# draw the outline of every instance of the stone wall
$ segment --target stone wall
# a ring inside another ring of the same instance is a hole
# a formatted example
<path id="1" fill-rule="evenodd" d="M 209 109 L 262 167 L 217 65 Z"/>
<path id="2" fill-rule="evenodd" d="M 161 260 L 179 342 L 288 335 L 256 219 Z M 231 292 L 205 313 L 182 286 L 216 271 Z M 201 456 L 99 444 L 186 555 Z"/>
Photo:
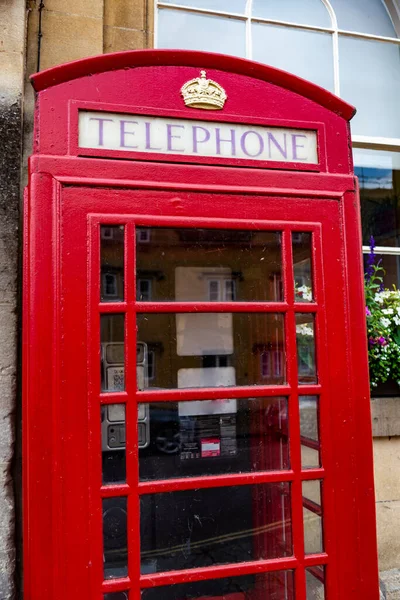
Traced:
<path id="1" fill-rule="evenodd" d="M 0 3 L 0 71 L 1 75 L 0 96 L 0 425 L 0 600 L 12 599 L 14 592 L 15 546 L 14 515 L 14 451 L 16 399 L 17 329 L 17 299 L 20 189 L 22 113 L 25 30 L 25 0 L 11 0 Z"/>

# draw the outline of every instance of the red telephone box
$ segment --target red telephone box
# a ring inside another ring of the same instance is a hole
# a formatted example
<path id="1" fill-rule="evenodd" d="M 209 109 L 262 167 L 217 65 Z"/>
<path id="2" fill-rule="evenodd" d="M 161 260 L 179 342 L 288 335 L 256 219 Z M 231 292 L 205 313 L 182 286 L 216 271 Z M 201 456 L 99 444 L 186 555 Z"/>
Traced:
<path id="1" fill-rule="evenodd" d="M 24 555 L 25 600 L 187 600 L 313 600 L 378 599 L 371 433 L 363 296 L 359 204 L 350 151 L 349 123 L 355 109 L 321 88 L 274 68 L 231 57 L 206 53 L 157 50 L 104 55 L 50 69 L 32 77 L 37 96 L 35 132 L 25 216 L 24 339 Z"/>

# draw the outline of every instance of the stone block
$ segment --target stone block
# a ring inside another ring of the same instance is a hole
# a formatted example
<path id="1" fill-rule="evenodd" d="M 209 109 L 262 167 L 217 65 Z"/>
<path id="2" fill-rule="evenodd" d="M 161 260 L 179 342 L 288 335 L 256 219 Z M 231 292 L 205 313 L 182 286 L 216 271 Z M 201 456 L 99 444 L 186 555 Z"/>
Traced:
<path id="1" fill-rule="evenodd" d="M 67 2 L 60 0 L 45 0 L 45 6 L 46 10 L 61 13 L 65 15 L 76 16 L 81 16 L 103 18 L 103 8 L 104 0 L 70 0 Z"/>
<path id="2" fill-rule="evenodd" d="M 105 27 L 104 34 L 104 53 L 112 52 L 141 49 L 145 46 L 145 32 L 131 29 L 123 29 L 115 27 Z"/>
<path id="3" fill-rule="evenodd" d="M 15 375 L 16 367 L 16 337 L 17 333 L 16 328 L 16 319 L 15 310 L 12 305 L 0 305 L 0 377 Z M 1 396 L 0 398 L 0 412 L 1 410 Z"/>
<path id="4" fill-rule="evenodd" d="M 0 2 L 0 52 L 14 52 L 22 54 L 24 47 L 25 25 L 25 9 L 24 2 L 10 0 L 9 2 Z"/>
<path id="5" fill-rule="evenodd" d="M 396 568 L 399 564 L 400 550 L 400 501 L 394 501 L 392 502 L 378 502 L 376 506 L 378 549 L 379 566 L 380 570 L 387 570 Z"/>
<path id="6" fill-rule="evenodd" d="M 400 437 L 393 437 L 391 438 L 375 438 L 373 443 L 374 459 L 375 487 L 376 501 L 385 501 L 400 500 Z"/>
<path id="7" fill-rule="evenodd" d="M 145 26 L 145 0 L 135 0 L 133 3 L 132 0 L 105 0 L 104 5 L 104 25 L 107 26 L 125 28 L 129 29 L 144 30 Z"/>
<path id="8" fill-rule="evenodd" d="M 400 600 L 400 568 L 395 568 L 384 572 L 380 572 L 380 577 L 382 597 L 386 600 Z"/>
<path id="9" fill-rule="evenodd" d="M 59 64 L 102 53 L 103 47 L 103 24 L 102 19 L 68 15 L 45 10 L 43 11 L 42 28 L 42 46 L 40 68 L 43 70 Z"/>
<path id="10" fill-rule="evenodd" d="M 372 423 L 373 437 L 400 436 L 400 397 L 378 397 L 371 399 L 371 407 Z"/>
<path id="11" fill-rule="evenodd" d="M 9 104 L 16 100 L 15 99 L 21 95 L 22 89 L 23 75 L 24 59 L 22 53 L 10 52 L 0 52 L 0 69 L 1 77 L 0 100 L 0 104 Z"/>

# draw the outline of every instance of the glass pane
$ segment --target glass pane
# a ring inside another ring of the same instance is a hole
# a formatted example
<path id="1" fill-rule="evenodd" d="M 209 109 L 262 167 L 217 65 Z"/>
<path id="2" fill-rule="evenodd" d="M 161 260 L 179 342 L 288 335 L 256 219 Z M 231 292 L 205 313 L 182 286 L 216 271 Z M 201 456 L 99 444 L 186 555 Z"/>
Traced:
<path id="1" fill-rule="evenodd" d="M 294 273 L 295 297 L 295 302 L 310 302 L 313 300 L 312 279 L 312 251 L 311 247 L 312 237 L 311 233 L 292 232 L 293 261 Z"/>
<path id="2" fill-rule="evenodd" d="M 150 235 L 150 240 L 142 244 L 137 238 L 137 281 L 142 282 L 151 279 L 151 297 L 142 293 L 138 296 L 138 300 L 169 301 L 218 301 L 222 302 L 239 301 L 283 301 L 281 243 L 281 232 L 238 230 L 153 228 L 149 229 L 137 228 L 137 232 L 147 231 Z"/>
<path id="3" fill-rule="evenodd" d="M 113 314 L 111 315 L 101 315 L 100 329 L 101 339 L 101 391 L 114 392 L 124 391 L 125 387 L 124 374 L 124 363 L 125 359 L 124 354 L 124 314 Z"/>
<path id="4" fill-rule="evenodd" d="M 323 552 L 322 514 L 321 495 L 321 483 L 318 479 L 313 481 L 306 481 L 302 482 L 303 501 L 304 540 L 305 550 L 305 554 L 310 554 Z"/>
<path id="5" fill-rule="evenodd" d="M 137 318 L 139 340 L 145 343 L 148 350 L 154 350 L 157 367 L 152 380 L 148 379 L 148 387 L 169 388 L 229 387 L 248 385 L 266 385 L 281 384 L 285 383 L 286 363 L 284 344 L 284 319 L 282 314 L 240 313 L 184 313 L 180 314 L 139 314 Z"/>
<path id="6" fill-rule="evenodd" d="M 332 6 L 336 14 L 338 22 L 338 28 L 353 31 L 390 37 L 397 37 L 394 27 L 387 10 L 384 5 L 384 0 L 330 0 Z"/>
<path id="7" fill-rule="evenodd" d="M 294 579 L 292 571 L 277 571 L 279 572 L 261 573 L 242 576 L 208 580 L 146 589 L 141 592 L 142 600 L 207 600 L 249 600 L 253 599 L 268 600 L 294 600 Z"/>
<path id="8" fill-rule="evenodd" d="M 144 480 L 260 471 L 289 469 L 287 398 L 269 397 L 271 398 L 250 398 L 176 402 L 150 403 L 150 446 L 139 454 L 140 479 Z"/>
<path id="9" fill-rule="evenodd" d="M 127 591 L 125 592 L 117 592 L 106 594 L 104 596 L 104 600 L 128 600 L 129 596 L 129 592 Z"/>
<path id="10" fill-rule="evenodd" d="M 317 566 L 306 569 L 306 600 L 325 600 L 325 570 L 323 566 Z"/>
<path id="11" fill-rule="evenodd" d="M 384 287 L 392 290 L 394 285 L 398 289 L 400 286 L 400 256 L 392 255 L 375 255 L 375 264 L 380 264 L 385 271 L 384 280 Z M 366 272 L 368 267 L 368 255 L 364 253 L 364 272 Z"/>
<path id="12" fill-rule="evenodd" d="M 253 59 L 279 68 L 311 81 L 331 91 L 334 89 L 332 43 L 331 34 L 296 29 L 258 23 L 254 23 L 252 27 L 253 43 Z"/>
<path id="13" fill-rule="evenodd" d="M 242 57 L 246 57 L 245 38 L 245 21 L 230 18 L 192 13 L 181 10 L 165 9 L 160 8 L 158 14 L 158 48 L 165 48 L 199 50 L 228 54 Z"/>
<path id="14" fill-rule="evenodd" d="M 302 468 L 311 468 L 320 466 L 319 437 L 318 414 L 318 404 L 319 398 L 316 396 L 299 396 L 300 420 L 301 445 Z"/>
<path id="15" fill-rule="evenodd" d="M 216 11 L 232 12 L 237 13 L 244 14 L 246 2 L 246 0 L 229 0 L 228 4 L 226 0 L 163 0 L 164 3 L 187 6 L 204 9 L 210 9 Z"/>
<path id="16" fill-rule="evenodd" d="M 296 314 L 296 335 L 297 347 L 298 369 L 298 379 L 300 384 L 307 384 L 317 383 L 317 375 L 315 349 L 314 322 L 314 317 L 312 314 Z"/>
<path id="17" fill-rule="evenodd" d="M 116 497 L 112 498 L 103 499 L 103 533 L 104 555 L 104 578 L 109 579 L 118 578 L 127 576 L 128 571 L 127 564 L 127 497 Z"/>
<path id="18" fill-rule="evenodd" d="M 341 94 L 345 100 L 355 105 L 357 109 L 357 113 L 351 122 L 352 133 L 360 135 L 396 138 L 400 137 L 400 117 L 397 98 L 400 94 L 400 49 L 398 45 L 348 37 L 339 37 Z"/>
<path id="19" fill-rule="evenodd" d="M 156 572 L 185 569 L 248 561 L 255 561 L 292 555 L 291 515 L 290 510 L 290 483 L 274 483 L 270 484 L 251 485 L 182 491 L 141 496 L 141 544 L 142 572 Z"/>
<path id="20" fill-rule="evenodd" d="M 109 404 L 101 407 L 101 426 L 102 448 L 102 474 L 103 484 L 118 483 L 124 483 L 126 480 L 126 467 L 125 446 L 126 442 L 125 421 L 125 404 Z"/>
<path id="21" fill-rule="evenodd" d="M 124 298 L 124 226 L 116 226 L 102 225 L 100 229 L 100 252 L 101 274 L 101 302 L 111 302 L 122 301 Z"/>
<path id="22" fill-rule="evenodd" d="M 292 0 L 253 0 L 253 16 L 258 17 L 262 17 L 267 19 L 278 20 L 325 27 L 331 27 L 331 20 L 327 10 L 320 0 Z"/>

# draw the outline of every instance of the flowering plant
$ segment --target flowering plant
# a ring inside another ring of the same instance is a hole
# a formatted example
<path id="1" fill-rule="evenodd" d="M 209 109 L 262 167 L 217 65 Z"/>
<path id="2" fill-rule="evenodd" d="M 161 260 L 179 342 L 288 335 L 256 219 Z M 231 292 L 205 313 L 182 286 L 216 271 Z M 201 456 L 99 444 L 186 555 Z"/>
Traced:
<path id="1" fill-rule="evenodd" d="M 383 285 L 383 276 L 385 272 L 379 261 L 377 264 L 374 251 L 375 245 L 373 237 L 370 239 L 370 251 L 365 278 L 366 311 L 370 381 L 372 387 L 376 387 L 380 383 L 386 382 L 390 377 L 400 385 L 400 290 L 393 288 L 393 290 L 385 289 Z"/>

